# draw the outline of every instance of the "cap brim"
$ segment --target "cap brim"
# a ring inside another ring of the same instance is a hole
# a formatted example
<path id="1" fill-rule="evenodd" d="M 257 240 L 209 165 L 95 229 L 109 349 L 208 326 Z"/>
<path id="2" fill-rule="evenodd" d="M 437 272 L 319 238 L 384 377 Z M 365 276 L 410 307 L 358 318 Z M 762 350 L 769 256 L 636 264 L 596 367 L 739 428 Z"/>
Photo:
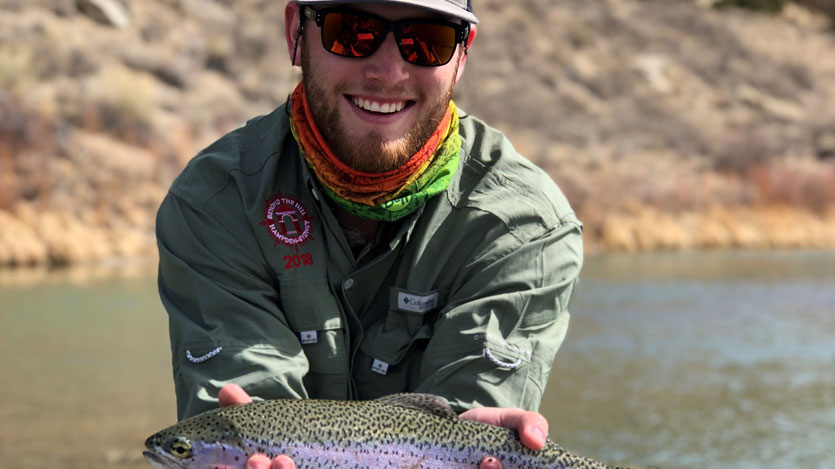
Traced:
<path id="1" fill-rule="evenodd" d="M 474 14 L 445 0 L 421 0 L 418 4 L 415 1 L 403 0 L 304 0 L 296 0 L 299 5 L 306 5 L 323 4 L 321 5 L 334 4 L 369 3 L 377 3 L 400 4 L 435 11 L 451 17 L 458 18 L 473 24 L 478 24 L 478 19 Z"/>

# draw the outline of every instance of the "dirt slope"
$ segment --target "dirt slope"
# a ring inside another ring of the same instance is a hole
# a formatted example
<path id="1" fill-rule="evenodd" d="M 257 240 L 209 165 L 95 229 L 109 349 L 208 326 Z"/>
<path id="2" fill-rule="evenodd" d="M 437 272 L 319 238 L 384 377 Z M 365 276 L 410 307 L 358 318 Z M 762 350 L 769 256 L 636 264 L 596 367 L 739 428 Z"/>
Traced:
<path id="1" fill-rule="evenodd" d="M 826 19 L 792 4 L 781 15 L 769 16 L 735 10 L 712 10 L 692 1 L 585 0 L 477 0 L 480 32 L 455 99 L 463 108 L 506 132 L 524 154 L 548 170 L 566 191 L 585 222 L 589 249 L 643 249 L 748 246 L 835 246 L 835 36 L 829 32 Z M 154 255 L 153 215 L 171 180 L 197 150 L 250 117 L 267 112 L 283 102 L 299 77 L 290 67 L 283 37 L 283 2 L 260 0 L 151 0 L 119 3 L 114 0 L 0 0 L 0 265 L 63 263 Z"/>

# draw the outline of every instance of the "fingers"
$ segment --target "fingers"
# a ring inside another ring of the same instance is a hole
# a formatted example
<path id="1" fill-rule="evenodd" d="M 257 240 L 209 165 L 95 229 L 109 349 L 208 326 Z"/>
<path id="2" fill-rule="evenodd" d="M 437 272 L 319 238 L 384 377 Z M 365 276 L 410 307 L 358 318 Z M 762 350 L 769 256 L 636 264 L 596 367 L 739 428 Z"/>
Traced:
<path id="1" fill-rule="evenodd" d="M 253 401 L 251 398 L 238 384 L 227 384 L 220 389 L 218 396 L 220 406 L 238 405 L 247 404 Z"/>
<path id="2" fill-rule="evenodd" d="M 290 457 L 285 455 L 282 455 L 275 458 L 272 462 L 270 469 L 296 469 L 296 466 L 294 462 Z"/>
<path id="3" fill-rule="evenodd" d="M 548 433 L 548 421 L 540 414 L 532 412 L 527 412 L 521 417 L 521 421 L 517 427 L 522 443 L 530 449 L 538 450 L 543 448 L 546 442 L 546 438 Z"/>
<path id="4" fill-rule="evenodd" d="M 271 461 L 267 456 L 258 454 L 249 458 L 246 464 L 246 469 L 297 469 L 294 462 L 288 455 L 281 455 L 275 458 Z M 236 384 L 227 384 L 221 388 L 218 395 L 218 399 L 221 406 L 240 405 L 251 403 L 252 399 L 245 390 Z"/>
<path id="5" fill-rule="evenodd" d="M 481 407 L 468 410 L 459 415 L 460 418 L 479 422 L 497 426 L 502 426 L 502 420 L 501 413 L 508 409 L 505 409 L 494 407 Z"/>
<path id="6" fill-rule="evenodd" d="M 254 455 L 248 459 L 245 468 L 248 469 L 271 469 L 271 462 L 267 456 L 261 455 Z"/>
<path id="7" fill-rule="evenodd" d="M 501 462 L 497 459 L 493 457 L 485 457 L 479 465 L 479 469 L 501 469 L 502 467 Z"/>
<path id="8" fill-rule="evenodd" d="M 469 410 L 461 414 L 461 418 L 504 427 L 517 430 L 523 444 L 530 449 L 539 450 L 545 445 L 548 429 L 548 421 L 540 414 L 520 409 L 511 409 L 492 407 L 484 407 Z"/>
<path id="9" fill-rule="evenodd" d="M 296 466 L 293 460 L 287 455 L 281 455 L 270 461 L 267 456 L 258 454 L 260 455 L 255 455 L 249 458 L 246 465 L 246 469 L 296 469 Z"/>

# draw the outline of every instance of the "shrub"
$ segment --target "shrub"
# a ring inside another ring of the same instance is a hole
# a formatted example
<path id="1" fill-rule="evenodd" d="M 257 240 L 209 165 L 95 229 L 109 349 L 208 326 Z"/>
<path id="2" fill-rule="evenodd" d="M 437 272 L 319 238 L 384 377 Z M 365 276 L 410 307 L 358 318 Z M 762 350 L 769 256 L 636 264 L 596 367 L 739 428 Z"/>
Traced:
<path id="1" fill-rule="evenodd" d="M 714 4 L 714 7 L 719 8 L 741 8 L 766 12 L 771 13 L 777 13 L 781 12 L 788 0 L 720 0 Z"/>
<path id="2" fill-rule="evenodd" d="M 54 152 L 54 126 L 49 116 L 28 107 L 12 94 L 0 91 L 0 209 L 7 209 L 20 199 L 32 200 L 49 191 L 49 172 L 46 168 L 47 164 L 47 155 Z"/>
<path id="3" fill-rule="evenodd" d="M 148 143 L 152 129 L 153 114 L 156 104 L 156 86 L 154 80 L 146 74 L 130 71 L 121 67 L 109 67 L 89 82 L 87 109 L 83 126 L 89 130 L 104 130 L 122 140 L 132 144 L 144 145 Z"/>
<path id="4" fill-rule="evenodd" d="M 787 0 L 719 0 L 714 3 L 714 8 L 741 8 L 775 14 L 780 13 L 789 1 Z M 798 4 L 805 6 L 811 10 L 819 12 L 827 16 L 835 27 L 835 0 L 793 0 Z"/>
<path id="5" fill-rule="evenodd" d="M 6 90 L 18 94 L 24 94 L 26 85 L 29 85 L 34 80 L 31 53 L 22 47 L 11 45 L 2 45 L 0 48 L 0 90 Z"/>
<path id="6" fill-rule="evenodd" d="M 818 11 L 824 14 L 832 21 L 833 25 L 835 25 L 835 0 L 794 0 L 798 3 L 810 9 Z"/>

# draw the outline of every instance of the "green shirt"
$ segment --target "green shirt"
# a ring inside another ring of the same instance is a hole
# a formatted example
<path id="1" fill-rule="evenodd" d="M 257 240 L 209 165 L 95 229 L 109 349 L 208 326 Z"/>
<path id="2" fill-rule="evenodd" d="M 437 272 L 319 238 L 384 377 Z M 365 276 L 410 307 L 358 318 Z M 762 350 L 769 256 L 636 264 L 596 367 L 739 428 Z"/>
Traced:
<path id="1" fill-rule="evenodd" d="M 481 405 L 537 410 L 555 355 L 566 333 L 569 318 L 568 303 L 582 264 L 581 225 L 561 192 L 544 172 L 519 155 L 501 133 L 461 113 L 462 156 L 449 190 L 429 200 L 418 212 L 390 227 L 386 241 L 358 263 L 313 174 L 305 164 L 288 127 L 288 116 L 283 106 L 222 137 L 195 157 L 173 184 L 158 213 L 157 234 L 160 255 L 159 284 L 161 299 L 169 315 L 174 377 L 180 419 L 216 406 L 218 388 L 235 381 L 257 399 L 282 398 L 368 399 L 397 392 L 429 392 L 446 397 L 457 412 Z"/>

